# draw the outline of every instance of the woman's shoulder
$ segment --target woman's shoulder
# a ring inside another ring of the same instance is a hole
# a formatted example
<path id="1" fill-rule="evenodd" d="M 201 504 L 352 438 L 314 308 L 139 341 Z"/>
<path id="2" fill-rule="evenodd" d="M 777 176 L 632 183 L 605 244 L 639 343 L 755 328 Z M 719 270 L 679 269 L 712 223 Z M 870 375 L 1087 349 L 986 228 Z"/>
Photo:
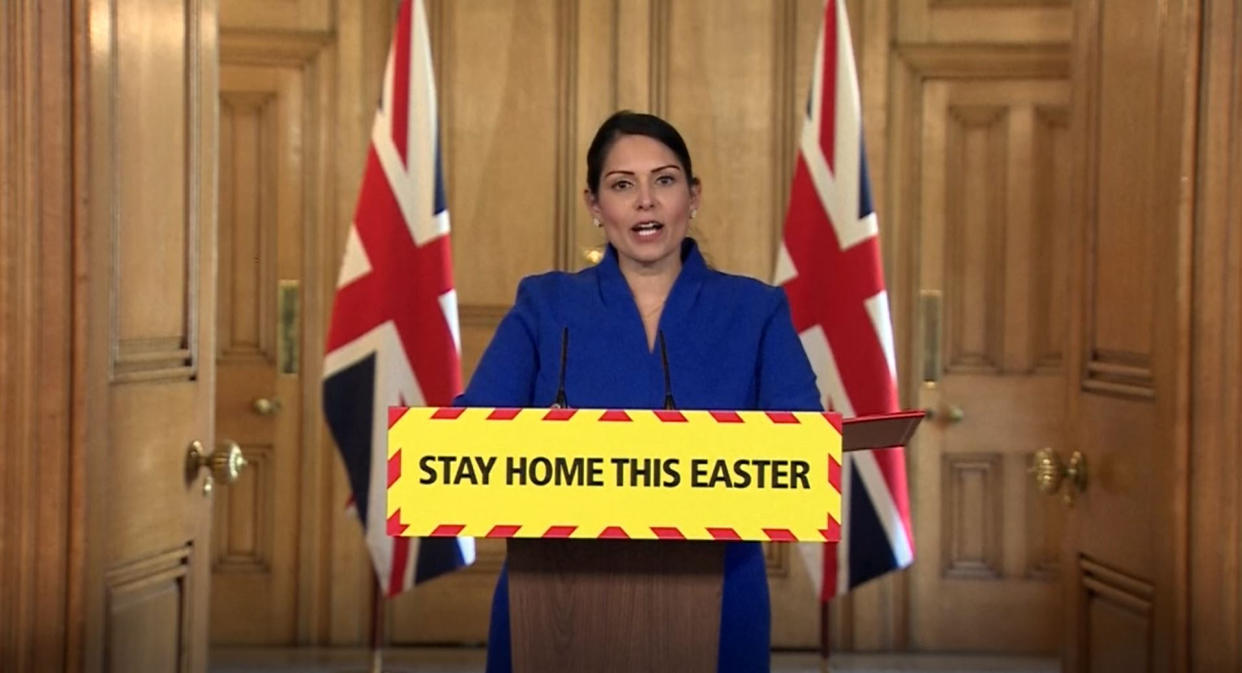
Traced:
<path id="1" fill-rule="evenodd" d="M 595 281 L 595 267 L 589 267 L 582 270 L 574 272 L 555 270 L 525 276 L 519 281 L 518 290 L 519 297 L 525 292 L 536 298 L 553 297 L 559 296 L 566 292 L 591 287 Z"/>
<path id="2" fill-rule="evenodd" d="M 761 307 L 772 309 L 785 301 L 784 290 L 753 277 L 729 273 L 713 269 L 709 271 L 705 285 L 719 301 L 740 302 L 744 305 Z"/>

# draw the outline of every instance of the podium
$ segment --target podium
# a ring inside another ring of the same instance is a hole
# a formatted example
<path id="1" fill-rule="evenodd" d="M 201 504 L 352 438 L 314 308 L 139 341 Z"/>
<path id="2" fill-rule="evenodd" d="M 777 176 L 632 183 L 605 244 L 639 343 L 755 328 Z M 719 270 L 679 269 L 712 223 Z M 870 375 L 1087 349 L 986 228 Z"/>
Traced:
<path id="1" fill-rule="evenodd" d="M 514 539 L 508 541 L 509 593 L 513 672 L 518 673 L 675 671 L 679 673 L 716 672 L 723 574 L 724 544 L 709 541 L 593 540 Z M 920 411 L 847 419 L 843 424 L 842 445 L 845 451 L 901 446 L 909 440 L 923 415 Z"/>
<path id="2" fill-rule="evenodd" d="M 716 668 L 723 570 L 724 544 L 705 541 L 656 541 L 510 539 L 508 545 L 510 621 L 513 672 L 600 671 L 677 671 L 681 673 L 715 672 Z"/>

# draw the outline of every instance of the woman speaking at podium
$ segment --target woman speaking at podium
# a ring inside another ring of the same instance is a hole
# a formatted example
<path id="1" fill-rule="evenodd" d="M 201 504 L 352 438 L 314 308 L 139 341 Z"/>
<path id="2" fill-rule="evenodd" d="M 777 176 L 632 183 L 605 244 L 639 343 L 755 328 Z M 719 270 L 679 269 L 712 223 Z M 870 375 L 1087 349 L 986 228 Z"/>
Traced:
<path id="1" fill-rule="evenodd" d="M 552 272 L 522 279 L 513 308 L 504 317 L 457 406 L 706 409 L 820 411 L 815 376 L 792 325 L 784 291 L 756 280 L 710 269 L 687 231 L 700 206 L 701 188 L 684 141 L 673 126 L 653 115 L 622 111 L 604 121 L 588 149 L 585 205 L 609 242 L 601 263 L 576 273 Z M 718 664 L 720 671 L 767 671 L 770 665 L 770 608 L 764 561 L 759 542 L 726 543 Z M 507 571 L 502 571 L 493 598 L 487 662 L 488 672 L 511 670 Z"/>

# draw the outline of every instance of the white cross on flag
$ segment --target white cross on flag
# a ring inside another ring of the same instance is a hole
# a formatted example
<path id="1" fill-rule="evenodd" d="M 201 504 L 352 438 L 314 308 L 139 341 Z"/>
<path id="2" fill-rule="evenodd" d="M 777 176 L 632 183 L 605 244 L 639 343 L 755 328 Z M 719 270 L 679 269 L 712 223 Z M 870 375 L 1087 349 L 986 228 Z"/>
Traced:
<path id="1" fill-rule="evenodd" d="M 814 368 L 825 407 L 851 416 L 898 411 L 893 334 L 883 277 L 877 219 L 872 207 L 861 128 L 861 105 L 847 17 L 841 0 L 827 0 L 781 247 L 778 254 L 774 283 L 783 286 L 789 300 L 794 324 Z M 822 601 L 837 596 L 874 577 L 912 564 L 913 557 L 912 533 L 903 448 L 847 452 L 842 467 L 842 536 L 839 544 L 805 544 L 803 548 Z"/>

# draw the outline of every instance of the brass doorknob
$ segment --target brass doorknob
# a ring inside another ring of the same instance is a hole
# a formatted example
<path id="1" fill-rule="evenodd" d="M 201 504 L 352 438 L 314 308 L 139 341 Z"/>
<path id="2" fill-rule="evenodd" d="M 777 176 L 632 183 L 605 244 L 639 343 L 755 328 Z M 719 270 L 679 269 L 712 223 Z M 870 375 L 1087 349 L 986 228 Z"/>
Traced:
<path id="1" fill-rule="evenodd" d="M 964 420 L 965 416 L 964 409 L 957 405 L 947 405 L 938 410 L 933 407 L 927 407 L 923 409 L 925 418 L 930 421 L 942 416 L 946 423 L 953 424 L 957 424 Z"/>
<path id="2" fill-rule="evenodd" d="M 196 473 L 203 468 L 207 468 L 210 472 L 209 479 L 220 482 L 227 485 L 235 483 L 244 469 L 248 464 L 239 445 L 231 440 L 222 440 L 214 451 L 208 454 L 204 452 L 203 443 L 195 439 L 190 445 L 187 456 L 187 468 L 191 474 Z"/>
<path id="3" fill-rule="evenodd" d="M 1034 454 L 1030 470 L 1040 491 L 1048 495 L 1054 495 L 1060 491 L 1063 483 L 1068 482 L 1064 497 L 1066 504 L 1072 507 L 1076 495 L 1085 491 L 1088 479 L 1085 456 L 1079 451 L 1074 451 L 1068 463 L 1064 463 L 1056 452 L 1049 448 L 1042 448 Z"/>
<path id="4" fill-rule="evenodd" d="M 252 407 L 257 414 L 265 416 L 272 416 L 278 413 L 282 410 L 283 406 L 281 402 L 278 398 L 257 398 L 252 403 Z"/>

